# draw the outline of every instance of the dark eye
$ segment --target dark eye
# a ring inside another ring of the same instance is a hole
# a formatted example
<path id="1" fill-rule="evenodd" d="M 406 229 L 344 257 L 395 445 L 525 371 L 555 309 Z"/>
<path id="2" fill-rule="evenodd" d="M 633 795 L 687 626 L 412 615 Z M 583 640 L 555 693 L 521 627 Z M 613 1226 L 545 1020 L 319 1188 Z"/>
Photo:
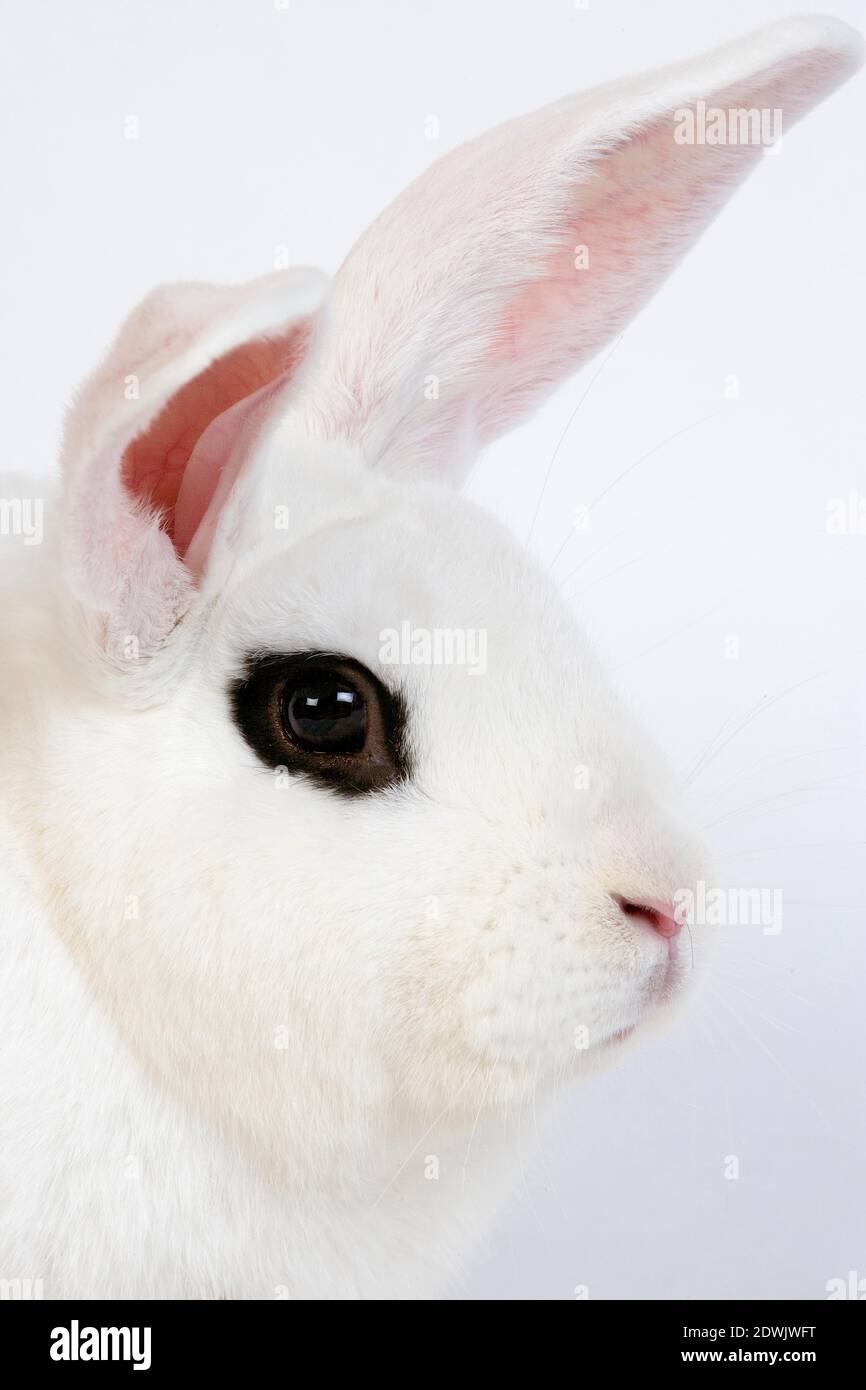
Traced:
<path id="1" fill-rule="evenodd" d="M 305 680 L 301 686 L 285 688 L 283 707 L 283 721 L 287 736 L 303 750 L 314 752 L 356 754 L 363 751 L 367 737 L 367 703 L 363 695 L 339 674 L 325 671 L 314 680 Z"/>
<path id="2" fill-rule="evenodd" d="M 351 658 L 315 653 L 280 656 L 271 655 L 250 660 L 245 677 L 230 690 L 235 720 L 248 745 L 270 766 L 306 774 L 345 794 L 359 794 L 387 787 L 409 775 L 405 751 L 405 714 L 401 698 L 392 692 L 365 667 Z"/>

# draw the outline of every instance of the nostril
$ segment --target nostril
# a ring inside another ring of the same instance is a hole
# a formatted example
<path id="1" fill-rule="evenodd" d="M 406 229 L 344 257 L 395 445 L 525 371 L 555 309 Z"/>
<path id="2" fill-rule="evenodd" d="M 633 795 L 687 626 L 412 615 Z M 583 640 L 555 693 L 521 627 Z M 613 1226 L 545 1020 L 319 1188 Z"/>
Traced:
<path id="1" fill-rule="evenodd" d="M 679 933 L 682 923 L 677 919 L 673 905 L 660 902 L 638 903 L 625 898 L 617 893 L 611 895 L 625 916 L 641 919 L 654 929 L 659 935 L 666 939 L 672 939 Z"/>

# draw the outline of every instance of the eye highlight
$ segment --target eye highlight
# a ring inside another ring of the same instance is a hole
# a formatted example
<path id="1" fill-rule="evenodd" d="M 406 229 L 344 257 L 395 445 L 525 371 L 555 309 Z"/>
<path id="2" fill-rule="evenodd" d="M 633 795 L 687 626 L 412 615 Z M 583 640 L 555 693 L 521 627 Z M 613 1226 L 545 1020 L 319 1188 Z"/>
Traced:
<path id="1" fill-rule="evenodd" d="M 230 696 L 235 722 L 246 741 L 265 764 L 312 777 L 344 795 L 358 795 L 386 788 L 406 778 L 409 772 L 405 749 L 405 710 L 401 696 L 392 692 L 362 664 L 345 656 L 311 652 L 250 658 L 245 676 L 231 687 Z"/>

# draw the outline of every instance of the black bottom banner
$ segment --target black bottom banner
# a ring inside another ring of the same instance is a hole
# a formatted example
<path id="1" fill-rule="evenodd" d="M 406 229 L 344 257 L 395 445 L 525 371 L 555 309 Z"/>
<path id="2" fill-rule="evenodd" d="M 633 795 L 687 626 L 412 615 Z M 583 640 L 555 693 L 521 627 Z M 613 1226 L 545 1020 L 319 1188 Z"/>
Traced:
<path id="1" fill-rule="evenodd" d="M 317 1314 L 309 1304 L 285 1303 L 50 1302 L 0 1300 L 0 1330 L 21 1371 L 98 1377 L 101 1371 L 140 1373 L 156 1379 L 188 1372 L 221 1377 L 266 1366 L 309 1379 L 311 1357 L 329 1377 L 339 1366 L 341 1349 L 354 1374 L 371 1374 L 380 1351 L 396 1336 L 392 1326 L 377 1330 L 375 1313 L 366 1313 L 364 1327 L 348 1341 L 333 1336 L 341 1324 L 355 1322 L 353 1308 L 327 1304 Z M 803 1366 L 826 1372 L 859 1364 L 866 1328 L 862 1302 L 578 1302 L 563 1311 L 564 1321 L 549 1324 L 557 1339 L 546 1345 L 535 1332 L 530 1344 L 523 1335 L 492 1334 L 477 1311 L 468 1326 L 451 1303 L 436 1303 L 424 1340 L 423 1369 L 432 1371 L 438 1361 L 443 1373 L 471 1368 L 489 1371 L 488 1355 L 502 1348 L 511 1371 L 522 1354 L 533 1360 L 560 1357 L 566 1349 L 560 1338 L 567 1329 L 577 1339 L 569 1345 L 576 1375 L 602 1358 L 606 1372 L 702 1367 Z M 436 1351 L 443 1324 L 451 1319 L 467 1354 Z M 396 1337 L 397 1360 L 405 1360 L 406 1317 L 412 1314 L 406 1307 Z M 390 1375 L 417 1374 L 418 1367 L 397 1366 L 390 1360 Z M 316 1336 L 319 1317 L 328 1340 Z"/>

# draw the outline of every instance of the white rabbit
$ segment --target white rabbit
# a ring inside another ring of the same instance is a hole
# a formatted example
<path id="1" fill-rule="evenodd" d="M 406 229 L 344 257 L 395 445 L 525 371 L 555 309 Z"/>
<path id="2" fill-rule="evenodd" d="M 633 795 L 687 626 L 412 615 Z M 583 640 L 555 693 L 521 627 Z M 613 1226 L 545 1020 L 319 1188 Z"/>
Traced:
<path id="1" fill-rule="evenodd" d="M 859 65 L 859 37 L 832 18 L 783 21 L 696 60 L 570 98 L 494 130 L 435 163 L 363 235 L 331 284 L 304 269 L 231 288 L 192 284 L 157 289 L 134 313 L 70 412 L 60 498 L 48 505 L 46 545 L 4 538 L 2 803 L 0 1277 L 40 1281 L 45 1297 L 427 1297 L 447 1290 L 488 1226 L 514 1172 L 507 1112 L 589 1065 L 645 1020 L 663 1014 L 687 967 L 673 897 L 705 872 L 702 848 L 684 829 L 662 767 L 616 699 L 555 587 L 510 535 L 453 489 L 483 445 L 521 419 L 635 314 L 762 153 L 748 112 L 781 111 L 784 130 Z"/>

